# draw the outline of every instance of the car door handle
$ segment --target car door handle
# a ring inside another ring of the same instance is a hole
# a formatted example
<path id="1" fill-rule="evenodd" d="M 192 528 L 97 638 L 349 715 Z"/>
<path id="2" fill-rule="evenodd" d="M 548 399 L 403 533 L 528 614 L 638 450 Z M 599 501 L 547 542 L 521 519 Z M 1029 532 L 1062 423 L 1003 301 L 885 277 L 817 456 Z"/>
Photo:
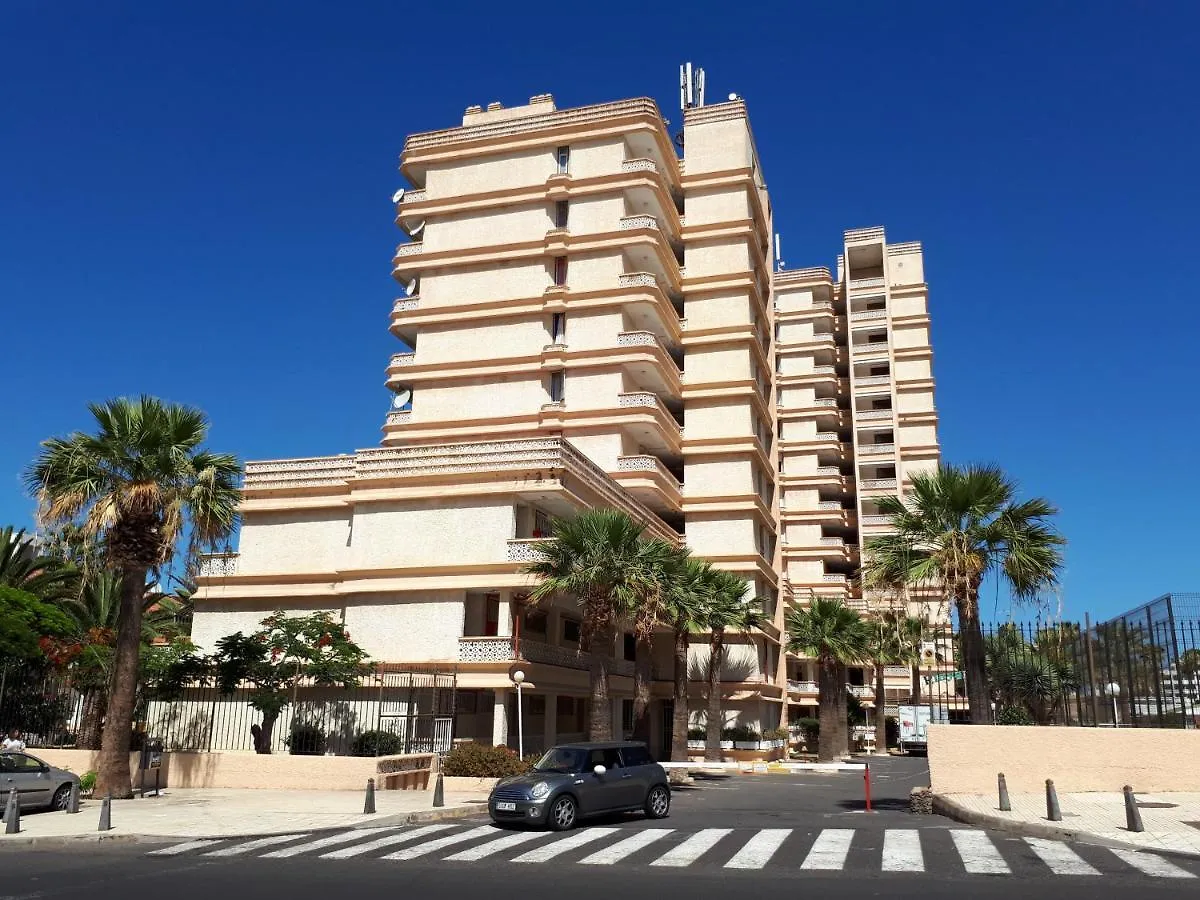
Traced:
<path id="1" fill-rule="evenodd" d="M 624 774 L 623 776 L 622 774 L 622 779 L 628 779 L 632 778 L 632 774 Z"/>

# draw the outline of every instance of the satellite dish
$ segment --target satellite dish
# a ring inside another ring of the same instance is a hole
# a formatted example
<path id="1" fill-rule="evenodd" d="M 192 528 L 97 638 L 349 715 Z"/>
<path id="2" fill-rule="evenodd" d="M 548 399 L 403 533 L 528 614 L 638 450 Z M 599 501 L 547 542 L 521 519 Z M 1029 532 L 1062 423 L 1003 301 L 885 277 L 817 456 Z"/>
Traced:
<path id="1" fill-rule="evenodd" d="M 419 224 L 409 231 L 409 234 L 412 239 L 418 238 L 422 233 L 426 224 L 426 221 L 421 221 Z"/>
<path id="2" fill-rule="evenodd" d="M 406 388 L 396 392 L 392 402 L 393 409 L 399 410 L 404 408 L 411 402 L 412 396 L 412 391 Z"/>
<path id="3" fill-rule="evenodd" d="M 418 285 L 418 280 L 414 278 L 404 283 L 404 289 L 407 296 L 412 296 Z"/>
<path id="4" fill-rule="evenodd" d="M 400 203 L 403 198 L 405 194 L 405 188 L 400 188 L 393 194 L 392 199 L 393 204 Z"/>

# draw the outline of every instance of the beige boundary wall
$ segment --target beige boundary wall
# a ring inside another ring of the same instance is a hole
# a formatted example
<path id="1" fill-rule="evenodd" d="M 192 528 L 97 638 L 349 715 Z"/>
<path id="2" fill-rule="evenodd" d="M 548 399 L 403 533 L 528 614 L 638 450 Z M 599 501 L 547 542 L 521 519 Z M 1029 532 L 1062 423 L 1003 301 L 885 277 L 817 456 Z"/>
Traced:
<path id="1" fill-rule="evenodd" d="M 1053 779 L 1058 792 L 1120 791 L 1127 783 L 1139 792 L 1200 791 L 1200 730 L 1171 729 L 1004 726 L 930 725 L 928 729 L 928 757 L 932 790 L 937 794 L 991 794 L 997 791 L 997 773 L 1004 772 L 1011 793 L 1044 792 L 1046 778 Z"/>
<path id="2" fill-rule="evenodd" d="M 212 753 L 171 752 L 163 754 L 159 785 L 181 788 L 267 789 L 292 790 L 365 790 L 368 778 L 376 778 L 378 788 L 427 788 L 433 757 L 424 754 L 405 757 L 383 757 L 295 756 L 283 754 L 260 755 L 248 752 L 216 752 Z M 66 768 L 80 775 L 96 768 L 97 751 L 31 748 L 29 752 L 51 765 Z M 131 754 L 131 767 L 135 789 L 140 785 L 139 754 Z M 154 774 L 152 769 L 146 773 L 146 785 L 153 788 Z"/>

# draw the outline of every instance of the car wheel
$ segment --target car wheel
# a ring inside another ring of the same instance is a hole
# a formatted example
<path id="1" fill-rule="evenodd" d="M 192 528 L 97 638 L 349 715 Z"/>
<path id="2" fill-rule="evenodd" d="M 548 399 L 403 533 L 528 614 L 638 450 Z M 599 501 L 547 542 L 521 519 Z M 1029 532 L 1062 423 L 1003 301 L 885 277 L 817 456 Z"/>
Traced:
<path id="1" fill-rule="evenodd" d="M 576 824 L 578 813 L 576 802 L 571 796 L 565 795 L 556 799 L 552 805 L 547 820 L 550 828 L 556 831 L 566 831 L 572 829 Z"/>
<path id="2" fill-rule="evenodd" d="M 670 792 L 664 785 L 656 785 L 649 791 L 644 806 L 645 813 L 648 818 L 655 819 L 665 818 L 669 815 L 670 807 Z"/>
<path id="3" fill-rule="evenodd" d="M 67 810 L 70 802 L 71 790 L 71 785 L 61 785 L 55 792 L 52 799 L 51 808 L 57 811 L 63 811 Z"/>

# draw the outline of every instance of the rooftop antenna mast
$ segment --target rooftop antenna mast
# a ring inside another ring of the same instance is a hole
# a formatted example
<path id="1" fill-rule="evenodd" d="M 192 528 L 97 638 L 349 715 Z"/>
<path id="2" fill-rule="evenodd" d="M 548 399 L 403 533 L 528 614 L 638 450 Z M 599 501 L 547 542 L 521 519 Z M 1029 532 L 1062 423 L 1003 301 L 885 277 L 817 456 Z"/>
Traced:
<path id="1" fill-rule="evenodd" d="M 680 66 L 680 108 L 685 114 L 688 109 L 704 106 L 705 80 L 705 70 L 697 66 L 695 69 L 690 61 Z M 674 136 L 674 140 L 681 150 L 683 149 L 683 130 Z"/>

